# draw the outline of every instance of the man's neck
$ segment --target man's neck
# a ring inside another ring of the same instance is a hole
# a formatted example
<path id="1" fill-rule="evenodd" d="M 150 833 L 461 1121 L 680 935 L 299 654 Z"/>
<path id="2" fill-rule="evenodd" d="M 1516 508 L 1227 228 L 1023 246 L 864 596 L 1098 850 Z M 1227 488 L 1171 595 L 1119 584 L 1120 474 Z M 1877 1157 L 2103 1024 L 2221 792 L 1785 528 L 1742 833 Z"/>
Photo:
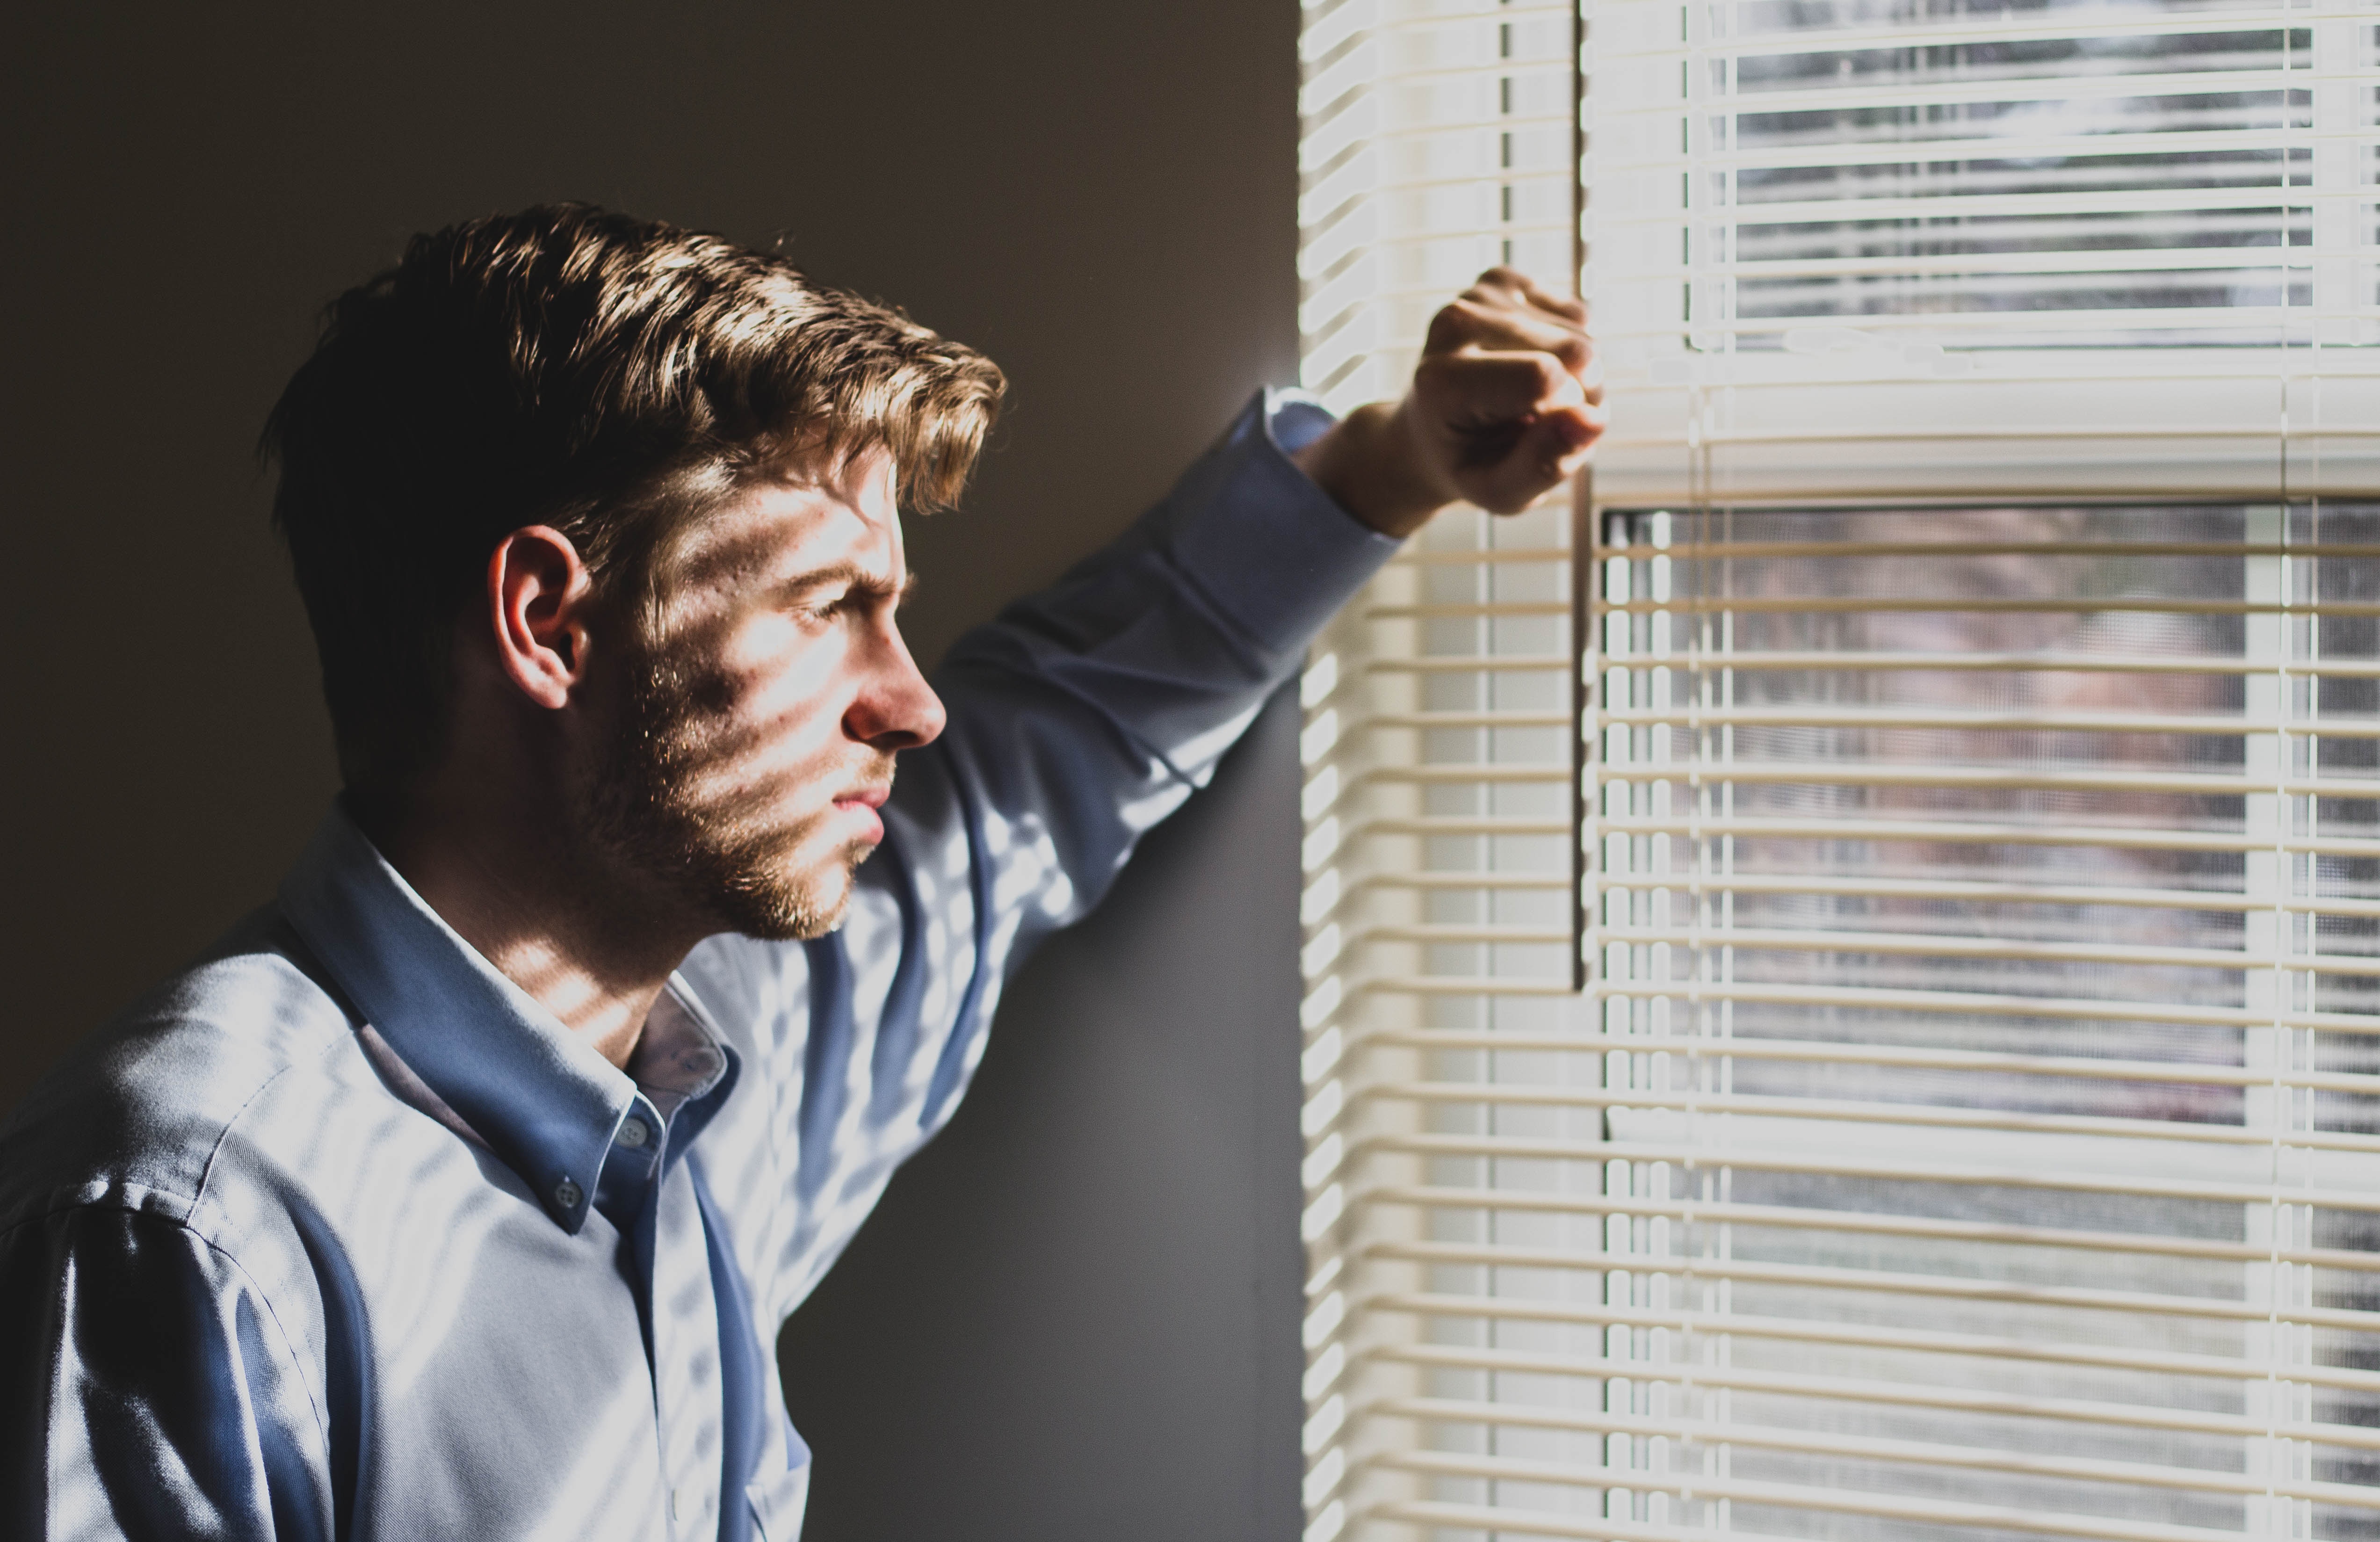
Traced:
<path id="1" fill-rule="evenodd" d="M 624 915 L 599 898 L 620 888 L 566 858 L 540 819 L 509 817 L 483 807 L 431 804 L 419 805 L 388 827 L 369 832 L 387 859 L 436 913 L 493 966 L 549 1010 L 568 1029 L 616 1065 L 625 1066 L 638 1043 L 648 1015 L 670 975 L 702 932 L 660 915 Z"/>

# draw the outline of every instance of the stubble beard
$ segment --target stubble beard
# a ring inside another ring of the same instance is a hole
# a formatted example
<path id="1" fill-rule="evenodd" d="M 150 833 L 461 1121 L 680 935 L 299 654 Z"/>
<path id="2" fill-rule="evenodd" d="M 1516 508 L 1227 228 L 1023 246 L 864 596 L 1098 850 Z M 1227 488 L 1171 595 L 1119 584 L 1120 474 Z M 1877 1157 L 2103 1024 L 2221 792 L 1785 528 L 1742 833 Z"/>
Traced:
<path id="1" fill-rule="evenodd" d="M 696 687 L 666 662 L 648 660 L 634 671 L 607 752 L 583 793 L 582 827 L 625 881 L 656 884 L 681 906 L 691 905 L 721 930 L 771 941 L 808 941 L 839 928 L 849 906 L 856 870 L 876 848 L 869 839 L 817 851 L 824 826 L 836 817 L 831 806 L 787 820 L 773 811 L 777 798 L 769 783 L 724 798 L 698 793 L 739 747 L 732 737 L 722 740 Z M 839 785 L 890 783 L 893 758 L 879 755 L 874 764 L 856 770 L 844 758 L 787 772 L 776 781 L 811 786 L 833 777 Z"/>

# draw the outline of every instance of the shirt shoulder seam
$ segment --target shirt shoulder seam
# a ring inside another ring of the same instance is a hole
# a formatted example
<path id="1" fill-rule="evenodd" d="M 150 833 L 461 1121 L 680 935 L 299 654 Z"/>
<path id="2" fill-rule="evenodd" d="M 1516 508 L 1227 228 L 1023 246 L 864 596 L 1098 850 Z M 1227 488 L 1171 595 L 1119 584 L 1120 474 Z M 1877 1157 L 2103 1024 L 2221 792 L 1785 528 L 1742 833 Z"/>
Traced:
<path id="1" fill-rule="evenodd" d="M 191 1199 L 191 1218 L 195 1223 L 197 1208 L 207 1200 L 213 1172 L 224 1147 L 231 1134 L 255 1102 L 269 1088 L 295 1067 L 285 1062 L 259 1083 L 224 1122 L 203 1163 Z M 212 1247 L 215 1244 L 203 1232 L 199 1232 Z"/>
<path id="2" fill-rule="evenodd" d="M 231 1132 L 261 1095 L 294 1067 L 283 1063 L 258 1083 L 222 1123 L 200 1167 L 198 1180 L 188 1195 L 176 1188 L 152 1184 L 108 1182 L 106 1194 L 92 1196 L 88 1185 L 53 1191 L 53 1202 L 30 1208 L 0 1226 L 0 1238 L 76 1208 L 104 1208 L 159 1218 L 188 1231 L 213 1248 L 219 1245 L 199 1218 L 199 1209 L 207 1200 L 213 1170 Z M 134 1194 L 176 1201 L 180 1207 L 179 1216 L 158 1211 L 130 1197 Z"/>

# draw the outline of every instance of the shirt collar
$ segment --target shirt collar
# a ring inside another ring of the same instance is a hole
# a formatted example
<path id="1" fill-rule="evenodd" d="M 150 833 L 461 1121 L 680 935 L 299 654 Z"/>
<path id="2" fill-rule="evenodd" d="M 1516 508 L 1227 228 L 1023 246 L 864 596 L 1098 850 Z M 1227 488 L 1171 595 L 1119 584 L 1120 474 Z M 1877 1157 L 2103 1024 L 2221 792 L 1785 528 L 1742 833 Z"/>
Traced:
<path id="1" fill-rule="evenodd" d="M 412 1072 L 525 1181 L 556 1223 L 575 1235 L 584 1224 L 607 1151 L 639 1092 L 637 1082 L 565 1028 L 549 1011 L 495 968 L 437 915 L 340 809 L 334 806 L 280 889 L 285 916 L 361 1014 Z M 710 1077 L 690 1076 L 686 1089 L 711 1111 L 735 1079 L 735 1053 L 696 1017 L 671 1014 L 672 1060 L 710 1050 L 719 1057 Z M 688 1028 L 708 1045 L 688 1043 Z"/>
<path id="2" fill-rule="evenodd" d="M 657 999 L 625 1069 L 673 1133 L 672 1147 L 680 1151 L 709 1121 L 733 1084 L 736 1069 L 735 1056 L 693 1002 L 691 993 L 674 975 L 668 989 Z"/>

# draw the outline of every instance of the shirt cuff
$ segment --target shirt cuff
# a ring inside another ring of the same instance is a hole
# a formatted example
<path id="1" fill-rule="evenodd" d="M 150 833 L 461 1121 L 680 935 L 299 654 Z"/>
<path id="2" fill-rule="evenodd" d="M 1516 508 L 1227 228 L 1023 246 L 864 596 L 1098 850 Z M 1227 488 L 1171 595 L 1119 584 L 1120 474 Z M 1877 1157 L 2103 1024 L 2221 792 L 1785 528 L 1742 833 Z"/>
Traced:
<path id="1" fill-rule="evenodd" d="M 1327 431 L 1335 419 L 1316 399 L 1302 392 L 1267 387 L 1249 404 L 1215 448 L 1187 475 L 1174 495 L 1175 516 L 1167 543 L 1176 562 L 1212 602 L 1271 653 L 1298 652 L 1402 543 L 1359 522 L 1321 490 L 1289 456 Z"/>

